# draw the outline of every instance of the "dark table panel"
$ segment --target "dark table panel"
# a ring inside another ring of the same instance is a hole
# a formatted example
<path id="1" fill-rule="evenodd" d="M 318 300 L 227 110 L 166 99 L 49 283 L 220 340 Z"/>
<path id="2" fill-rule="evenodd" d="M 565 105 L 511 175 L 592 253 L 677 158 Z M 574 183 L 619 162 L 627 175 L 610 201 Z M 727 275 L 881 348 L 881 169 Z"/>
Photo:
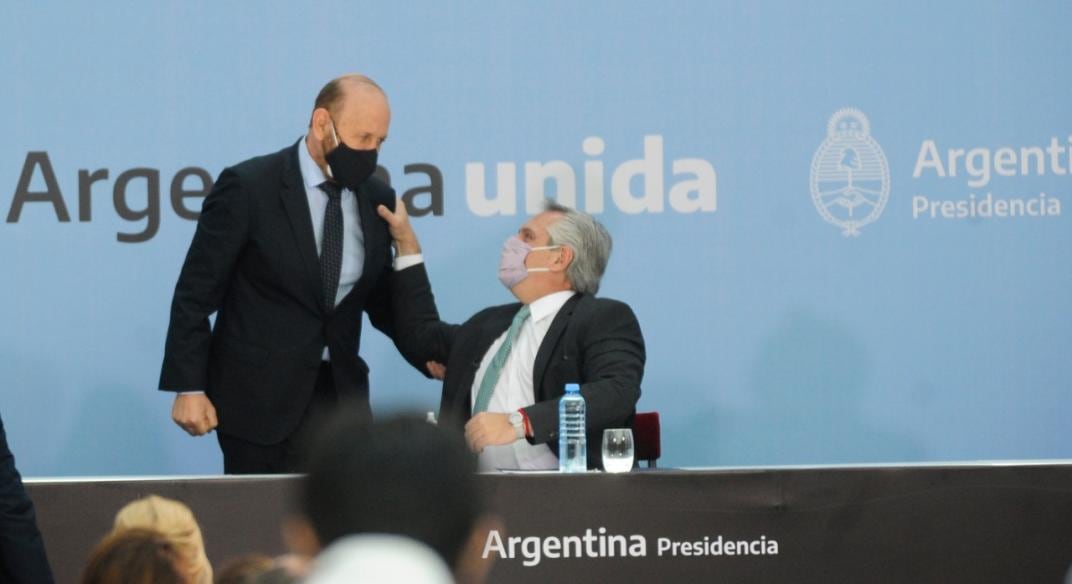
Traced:
<path id="1" fill-rule="evenodd" d="M 506 527 L 488 546 L 496 560 L 492 582 L 897 582 L 1061 582 L 1072 560 L 1072 464 L 1033 465 L 768 469 L 633 472 L 625 475 L 483 475 L 482 480 Z M 28 486 L 38 508 L 39 521 L 59 582 L 74 582 L 93 543 L 108 530 L 114 513 L 128 501 L 153 492 L 189 503 L 202 525 L 210 558 L 214 564 L 247 552 L 283 552 L 279 526 L 297 477 L 56 482 L 31 482 Z M 574 556 L 579 544 L 580 557 L 548 557 L 566 546 Z"/>

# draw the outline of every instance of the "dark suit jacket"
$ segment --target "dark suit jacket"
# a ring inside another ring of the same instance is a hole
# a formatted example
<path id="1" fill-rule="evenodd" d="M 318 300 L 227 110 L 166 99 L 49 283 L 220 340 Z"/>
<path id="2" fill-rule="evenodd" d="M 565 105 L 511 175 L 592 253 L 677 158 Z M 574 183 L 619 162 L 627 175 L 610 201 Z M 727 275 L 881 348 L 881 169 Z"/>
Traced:
<path id="1" fill-rule="evenodd" d="M 43 541 L 36 525 L 34 507 L 25 490 L 7 442 L 2 421 L 0 419 L 0 582 L 8 583 L 45 584 L 53 582 L 52 574 L 47 560 Z"/>
<path id="2" fill-rule="evenodd" d="M 389 285 L 393 262 L 387 225 L 374 210 L 380 203 L 394 208 L 394 190 L 374 177 L 367 180 L 356 194 L 365 244 L 364 272 L 352 291 L 332 310 L 323 303 L 320 269 L 306 192 L 300 169 L 297 148 L 305 148 L 304 139 L 294 145 L 270 155 L 254 158 L 224 170 L 204 202 L 197 228 L 175 289 L 160 382 L 162 391 L 205 390 L 217 410 L 220 431 L 259 444 L 279 443 L 294 431 L 311 397 L 325 345 L 329 347 L 335 382 L 341 399 L 368 413 L 368 367 L 359 354 L 363 310 L 376 328 L 393 337 Z M 215 325 L 210 328 L 209 315 L 216 313 Z"/>
<path id="3" fill-rule="evenodd" d="M 601 467 L 602 430 L 614 427 L 631 427 L 640 393 L 645 359 L 645 347 L 638 321 L 629 306 L 619 301 L 577 293 L 564 305 L 555 317 L 537 353 L 533 371 L 535 404 L 524 409 L 532 425 L 534 436 L 528 440 L 534 444 L 546 444 L 558 455 L 558 399 L 564 394 L 565 383 L 579 383 L 586 401 L 588 457 L 589 468 Z M 421 264 L 396 273 L 395 321 L 400 343 L 406 346 L 406 350 L 422 361 L 433 360 L 447 364 L 447 374 L 444 380 L 439 422 L 462 428 L 471 416 L 471 391 L 480 363 L 493 342 L 508 329 L 521 304 L 516 303 L 488 308 L 477 313 L 462 325 L 450 325 L 440 320 L 425 268 Z"/>

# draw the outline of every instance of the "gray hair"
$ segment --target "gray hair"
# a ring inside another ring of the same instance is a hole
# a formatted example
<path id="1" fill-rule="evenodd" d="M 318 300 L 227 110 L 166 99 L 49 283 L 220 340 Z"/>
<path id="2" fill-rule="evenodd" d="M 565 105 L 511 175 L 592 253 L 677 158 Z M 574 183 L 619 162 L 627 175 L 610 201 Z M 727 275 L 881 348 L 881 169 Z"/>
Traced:
<path id="1" fill-rule="evenodd" d="M 573 259 L 567 270 L 566 274 L 574 290 L 581 293 L 593 295 L 597 293 L 612 250 L 612 239 L 607 229 L 590 215 L 547 200 L 544 205 L 544 212 L 552 212 L 561 214 L 562 218 L 548 226 L 549 245 L 559 245 L 573 249 Z"/>

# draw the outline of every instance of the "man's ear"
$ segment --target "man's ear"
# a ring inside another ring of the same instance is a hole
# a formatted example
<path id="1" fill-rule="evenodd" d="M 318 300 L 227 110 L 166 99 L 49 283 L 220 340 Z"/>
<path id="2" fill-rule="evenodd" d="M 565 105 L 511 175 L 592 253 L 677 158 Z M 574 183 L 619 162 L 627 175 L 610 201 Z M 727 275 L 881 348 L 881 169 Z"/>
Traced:
<path id="1" fill-rule="evenodd" d="M 324 108 L 316 108 L 313 112 L 312 117 L 312 121 L 310 130 L 314 138 L 319 142 L 324 141 L 330 133 L 330 116 L 328 110 Z"/>
<path id="2" fill-rule="evenodd" d="M 552 272 L 564 272 L 571 264 L 574 258 L 574 251 L 571 247 L 563 246 L 559 248 L 559 253 L 556 258 L 549 267 Z"/>
<path id="3" fill-rule="evenodd" d="M 281 529 L 283 540 L 286 546 L 292 553 L 308 557 L 314 557 L 319 553 L 321 546 L 319 539 L 312 525 L 307 518 L 302 515 L 290 515 L 284 519 Z"/>
<path id="4" fill-rule="evenodd" d="M 483 515 L 478 519 L 457 560 L 454 571 L 455 580 L 460 584 L 483 584 L 487 581 L 490 571 L 494 564 L 495 554 L 489 554 L 488 558 L 483 558 L 483 551 L 490 533 L 494 531 L 502 533 L 505 525 L 497 515 Z"/>

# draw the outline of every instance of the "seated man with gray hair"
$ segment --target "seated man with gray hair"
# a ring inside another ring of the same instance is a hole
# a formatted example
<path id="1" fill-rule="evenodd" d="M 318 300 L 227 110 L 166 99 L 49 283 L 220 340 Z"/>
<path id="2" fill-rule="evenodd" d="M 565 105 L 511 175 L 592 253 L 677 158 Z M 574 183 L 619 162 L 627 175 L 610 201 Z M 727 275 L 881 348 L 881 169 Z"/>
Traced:
<path id="1" fill-rule="evenodd" d="M 579 383 L 587 405 L 588 466 L 601 467 L 601 438 L 604 428 L 631 427 L 645 363 L 644 341 L 634 312 L 625 303 L 596 296 L 613 245 L 608 231 L 591 216 L 548 201 L 543 212 L 531 218 L 503 245 L 498 279 L 520 301 L 482 310 L 460 326 L 441 322 L 426 271 L 419 256 L 405 263 L 416 264 L 395 273 L 394 320 L 399 346 L 427 360 L 430 373 L 444 380 L 440 412 L 441 422 L 463 428 L 470 448 L 479 454 L 480 469 L 552 469 L 558 466 L 558 402 L 567 383 Z M 388 222 L 399 256 L 420 255 L 420 247 L 403 205 L 399 204 L 395 213 L 380 205 L 378 212 Z"/>

